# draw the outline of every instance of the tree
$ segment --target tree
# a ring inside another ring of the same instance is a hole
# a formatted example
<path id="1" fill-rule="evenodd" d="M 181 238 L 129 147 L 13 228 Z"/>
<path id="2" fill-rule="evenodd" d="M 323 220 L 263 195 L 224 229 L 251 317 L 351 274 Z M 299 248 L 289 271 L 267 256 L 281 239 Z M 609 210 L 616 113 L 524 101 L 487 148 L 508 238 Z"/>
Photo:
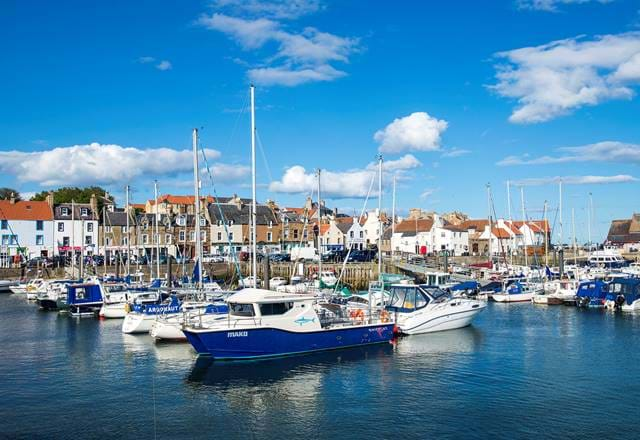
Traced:
<path id="1" fill-rule="evenodd" d="M 96 186 L 92 186 L 83 188 L 75 187 L 64 187 L 53 190 L 53 198 L 54 204 L 66 203 L 70 203 L 73 201 L 77 203 L 89 203 L 92 195 L 95 194 L 97 198 L 98 210 L 100 213 L 105 201 L 104 199 L 106 192 L 103 188 Z M 32 201 L 45 201 L 49 191 L 42 191 L 31 198 Z M 108 198 L 112 203 L 114 198 L 109 194 Z"/>
<path id="2" fill-rule="evenodd" d="M 4 200 L 5 199 L 11 199 L 12 195 L 12 193 L 16 201 L 22 200 L 20 195 L 19 192 L 14 189 L 6 187 L 2 187 L 1 189 L 0 187 L 0 199 Z"/>

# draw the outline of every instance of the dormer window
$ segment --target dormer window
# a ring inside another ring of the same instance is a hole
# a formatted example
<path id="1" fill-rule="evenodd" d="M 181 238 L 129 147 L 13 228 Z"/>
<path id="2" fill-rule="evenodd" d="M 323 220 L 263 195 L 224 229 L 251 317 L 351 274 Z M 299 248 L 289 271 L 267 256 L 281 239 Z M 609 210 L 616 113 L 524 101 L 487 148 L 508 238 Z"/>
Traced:
<path id="1" fill-rule="evenodd" d="M 206 226 L 206 219 L 204 218 L 200 218 L 200 226 Z"/>
<path id="2" fill-rule="evenodd" d="M 178 226 L 185 226 L 186 222 L 185 216 L 181 215 L 176 218 L 176 222 Z"/>
<path id="3" fill-rule="evenodd" d="M 221 227 L 223 223 L 222 220 L 218 220 L 218 226 L 220 226 Z"/>
<path id="4" fill-rule="evenodd" d="M 234 223 L 234 221 L 233 220 L 229 220 L 228 222 L 228 226 L 232 226 Z"/>
<path id="5" fill-rule="evenodd" d="M 61 215 L 64 216 L 68 216 L 69 214 L 69 208 L 65 207 L 62 207 L 61 210 Z"/>
<path id="6" fill-rule="evenodd" d="M 81 216 L 88 216 L 88 208 L 81 208 Z"/>

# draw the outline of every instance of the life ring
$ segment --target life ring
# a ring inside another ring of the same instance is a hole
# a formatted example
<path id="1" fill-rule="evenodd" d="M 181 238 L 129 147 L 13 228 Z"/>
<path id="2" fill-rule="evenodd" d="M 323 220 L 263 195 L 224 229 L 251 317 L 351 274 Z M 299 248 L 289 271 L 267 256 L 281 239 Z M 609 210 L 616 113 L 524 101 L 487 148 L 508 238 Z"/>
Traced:
<path id="1" fill-rule="evenodd" d="M 386 323 L 387 323 L 390 321 L 390 317 L 388 312 L 385 310 L 383 310 L 380 315 L 380 318 L 381 322 Z"/>
<path id="2" fill-rule="evenodd" d="M 355 309 L 357 310 L 352 310 L 350 313 L 350 317 L 355 320 L 360 321 L 364 321 L 364 311 L 361 309 Z"/>

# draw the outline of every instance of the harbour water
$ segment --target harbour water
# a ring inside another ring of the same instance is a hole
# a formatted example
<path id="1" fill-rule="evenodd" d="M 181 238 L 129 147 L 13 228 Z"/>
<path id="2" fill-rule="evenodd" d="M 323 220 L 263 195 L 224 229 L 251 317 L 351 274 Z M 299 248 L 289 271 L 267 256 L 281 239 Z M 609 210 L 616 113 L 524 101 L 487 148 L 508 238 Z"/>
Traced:
<path id="1" fill-rule="evenodd" d="M 612 438 L 637 438 L 636 418 L 640 392 L 640 378 L 635 371 L 640 363 L 640 316 L 560 306 L 548 308 L 529 304 L 492 304 L 467 329 L 405 338 L 391 345 L 248 363 L 215 363 L 197 358 L 188 344 L 154 344 L 149 336 L 122 335 L 121 320 L 72 319 L 56 313 L 41 312 L 17 295 L 0 295 L 0 438 L 268 438 L 541 438 L 548 437 L 589 439 Z"/>

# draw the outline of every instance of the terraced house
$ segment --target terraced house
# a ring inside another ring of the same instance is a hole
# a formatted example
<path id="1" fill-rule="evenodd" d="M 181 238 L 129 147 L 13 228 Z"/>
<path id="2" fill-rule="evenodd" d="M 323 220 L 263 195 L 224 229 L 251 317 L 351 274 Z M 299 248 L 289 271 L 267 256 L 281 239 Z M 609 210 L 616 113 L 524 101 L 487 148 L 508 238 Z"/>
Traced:
<path id="1" fill-rule="evenodd" d="M 54 251 L 53 240 L 53 216 L 51 205 L 46 201 L 17 201 L 12 197 L 10 200 L 0 200 L 0 264 L 4 266 L 18 262 L 22 256 L 27 259 L 39 256 L 52 256 Z"/>

